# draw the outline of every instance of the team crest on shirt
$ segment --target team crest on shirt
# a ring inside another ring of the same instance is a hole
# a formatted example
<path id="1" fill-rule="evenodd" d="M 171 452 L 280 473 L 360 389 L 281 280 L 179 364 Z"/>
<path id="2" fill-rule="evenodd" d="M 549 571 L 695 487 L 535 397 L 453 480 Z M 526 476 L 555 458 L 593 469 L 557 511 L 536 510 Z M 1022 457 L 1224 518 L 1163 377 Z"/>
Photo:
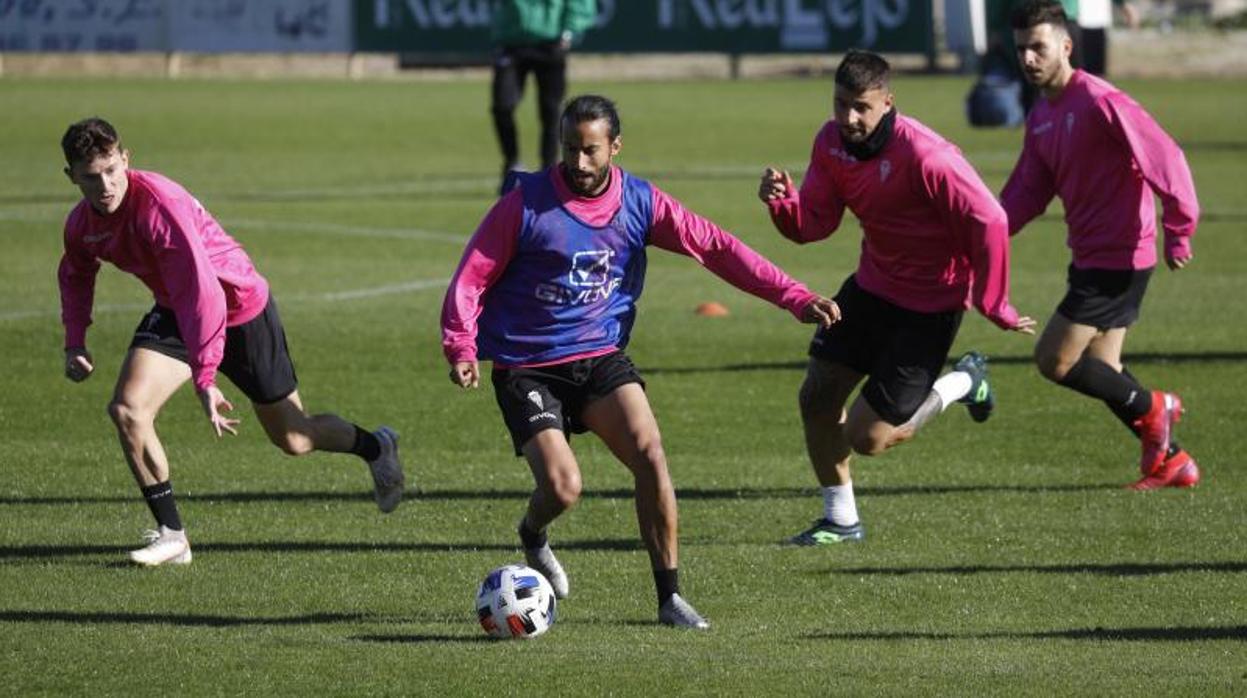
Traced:
<path id="1" fill-rule="evenodd" d="M 880 183 L 886 182 L 892 170 L 891 164 L 889 160 L 881 160 L 879 166 Z"/>
<path id="2" fill-rule="evenodd" d="M 612 250 L 593 250 L 589 251 L 576 252 L 573 257 L 569 278 L 570 285 L 580 287 L 598 287 L 606 285 L 609 280 L 610 264 L 611 258 L 614 254 Z"/>

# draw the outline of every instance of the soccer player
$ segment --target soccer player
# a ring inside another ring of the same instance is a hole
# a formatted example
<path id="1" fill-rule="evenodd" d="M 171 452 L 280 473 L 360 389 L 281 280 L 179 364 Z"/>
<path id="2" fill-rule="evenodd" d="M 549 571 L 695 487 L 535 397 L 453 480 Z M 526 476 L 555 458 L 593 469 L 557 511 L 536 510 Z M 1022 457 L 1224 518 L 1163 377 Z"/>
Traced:
<path id="1" fill-rule="evenodd" d="M 634 475 L 637 516 L 657 587 L 660 623 L 699 629 L 709 628 L 702 616 L 678 593 L 677 504 L 658 427 L 636 369 L 625 352 L 643 285 L 648 245 L 690 256 L 734 286 L 788 310 L 803 322 L 830 325 L 839 314 L 834 303 L 809 291 L 727 232 L 690 211 L 658 188 L 612 164 L 622 146 L 620 120 L 615 105 L 605 97 L 585 94 L 568 102 L 561 117 L 562 163 L 547 170 L 518 177 L 519 185 L 497 201 L 471 238 L 446 295 L 442 316 L 443 346 L 453 384 L 474 389 L 480 381 L 479 358 L 491 359 L 494 391 L 517 454 L 527 458 L 536 486 L 518 530 L 529 565 L 546 575 L 560 599 L 569 594 L 568 578 L 548 543 L 546 526 L 576 503 L 581 493 L 581 474 L 567 434 L 593 431 Z"/>
<path id="2" fill-rule="evenodd" d="M 85 341 L 92 309 L 96 276 L 102 259 L 138 277 L 154 294 L 155 304 L 138 325 L 123 364 L 108 411 L 116 427 L 125 457 L 156 522 L 147 546 L 130 552 L 130 560 L 144 566 L 190 563 L 192 554 L 175 502 L 168 461 L 154 424 L 161 407 L 183 383 L 191 379 L 215 435 L 236 434 L 239 421 L 227 415 L 234 408 L 215 383 L 219 370 L 251 400 L 255 414 L 272 443 L 293 456 L 317 450 L 352 453 L 364 459 L 371 469 L 378 507 L 387 513 L 400 503 L 405 480 L 398 454 L 398 435 L 386 426 L 371 434 L 333 414 L 307 415 L 302 405 L 284 331 L 266 280 L 255 270 L 246 252 L 184 188 L 158 173 L 129 169 L 130 156 L 110 123 L 97 117 L 71 124 L 62 140 L 68 178 L 79 188 L 84 199 L 69 213 L 64 232 L 64 252 L 58 271 L 65 334 L 65 374 L 77 383 L 89 378 L 95 365 Z"/>
<path id="3" fill-rule="evenodd" d="M 844 314 L 841 322 L 816 331 L 809 348 L 810 358 L 799 401 L 808 455 L 823 492 L 824 516 L 788 541 L 798 545 L 819 545 L 862 540 L 866 534 L 857 512 L 850 467 L 850 454 L 876 455 L 913 437 L 917 430 L 956 401 L 966 403 L 974 420 L 986 421 L 995 405 L 984 356 L 971 351 L 960 358 L 951 372 L 939 377 L 966 309 L 970 304 L 1000 328 L 1033 335 L 1035 321 L 1019 314 L 1008 301 L 1008 236 L 1004 211 L 956 147 L 914 119 L 898 114 L 889 85 L 890 65 L 877 54 L 851 50 L 840 63 L 835 76 L 834 117 L 818 131 L 800 192 L 787 172 L 767 168 L 758 191 L 780 233 L 801 245 L 826 238 L 839 227 L 846 207 L 858 217 L 864 236 L 858 269 L 843 284 L 835 299 Z M 846 414 L 845 406 L 852 391 L 869 376 Z"/>
<path id="4" fill-rule="evenodd" d="M 1136 490 L 1194 486 L 1201 476 L 1194 459 L 1172 439 L 1172 428 L 1183 412 L 1180 398 L 1172 393 L 1144 388 L 1122 363 L 1121 354 L 1127 330 L 1136 320 L 1157 255 L 1154 193 L 1162 199 L 1166 263 L 1172 271 L 1184 268 L 1192 258 L 1190 239 L 1195 231 L 1199 213 L 1192 177 L 1182 151 L 1140 105 L 1106 81 L 1071 67 L 1069 60 L 1072 45 L 1061 4 L 1047 0 L 1028 0 L 1014 13 L 1014 32 L 1020 61 L 1027 80 L 1038 87 L 1043 97 L 1028 117 L 1022 153 L 1000 196 L 1014 234 L 1043 212 L 1055 194 L 1063 201 L 1073 259 L 1068 271 L 1068 290 L 1036 344 L 1035 357 L 1040 373 L 1053 382 L 1102 401 L 1141 440 L 1140 478 L 1130 486 Z"/>

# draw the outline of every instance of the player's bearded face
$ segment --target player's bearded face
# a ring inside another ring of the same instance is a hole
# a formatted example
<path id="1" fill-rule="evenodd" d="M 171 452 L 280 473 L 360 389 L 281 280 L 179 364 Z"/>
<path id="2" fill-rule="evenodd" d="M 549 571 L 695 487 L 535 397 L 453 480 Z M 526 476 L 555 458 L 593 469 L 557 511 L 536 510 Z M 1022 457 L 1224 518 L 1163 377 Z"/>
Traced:
<path id="1" fill-rule="evenodd" d="M 80 190 L 84 198 L 98 213 L 109 214 L 120 208 L 128 188 L 128 151 L 115 146 L 107 153 L 97 156 L 88 162 L 80 161 L 65 169 L 70 179 Z"/>
<path id="2" fill-rule="evenodd" d="M 845 86 L 836 85 L 834 96 L 834 114 L 841 137 L 847 142 L 858 143 L 864 142 L 873 132 L 883 118 L 893 106 L 893 95 L 886 87 L 872 88 L 858 94 Z"/>
<path id="3" fill-rule="evenodd" d="M 601 193 L 607 186 L 613 157 L 619 152 L 621 145 L 620 137 L 610 138 L 610 124 L 607 118 L 573 124 L 565 120 L 561 126 L 562 152 L 562 172 L 564 180 L 573 192 L 582 196 L 594 196 Z"/>
<path id="4" fill-rule="evenodd" d="M 1072 42 L 1066 31 L 1045 23 L 1023 30 L 1015 30 L 1014 35 L 1019 63 L 1028 82 L 1040 88 L 1051 86 L 1070 70 L 1068 63 L 1072 47 Z"/>

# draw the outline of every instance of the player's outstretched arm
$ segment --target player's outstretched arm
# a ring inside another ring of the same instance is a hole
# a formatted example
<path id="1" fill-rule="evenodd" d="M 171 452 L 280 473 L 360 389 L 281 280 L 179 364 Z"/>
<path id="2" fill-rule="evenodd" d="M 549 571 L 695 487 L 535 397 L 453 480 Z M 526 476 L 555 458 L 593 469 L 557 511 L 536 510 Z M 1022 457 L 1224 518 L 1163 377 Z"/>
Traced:
<path id="1" fill-rule="evenodd" d="M 478 361 L 475 360 L 471 361 L 461 361 L 455 362 L 450 371 L 449 375 L 451 382 L 465 389 L 476 389 L 479 385 L 479 378 L 480 374 Z"/>
<path id="2" fill-rule="evenodd" d="M 233 411 L 233 405 L 224 396 L 218 387 L 214 384 L 210 384 L 204 389 L 197 391 L 202 406 L 217 436 L 221 437 L 225 431 L 237 436 L 236 428 L 240 420 L 227 418 L 221 413 Z"/>
<path id="3" fill-rule="evenodd" d="M 84 346 L 65 349 L 65 376 L 73 382 L 81 382 L 85 380 L 92 374 L 94 369 L 92 356 Z"/>

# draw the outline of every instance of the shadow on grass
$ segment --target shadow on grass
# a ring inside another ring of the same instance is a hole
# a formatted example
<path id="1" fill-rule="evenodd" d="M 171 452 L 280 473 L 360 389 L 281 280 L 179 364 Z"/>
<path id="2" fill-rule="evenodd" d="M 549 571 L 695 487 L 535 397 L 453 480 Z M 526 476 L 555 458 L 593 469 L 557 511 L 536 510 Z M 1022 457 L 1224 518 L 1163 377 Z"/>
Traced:
<path id="1" fill-rule="evenodd" d="M 743 363 L 711 366 L 664 367 L 658 366 L 640 366 L 640 372 L 645 375 L 720 373 L 763 371 L 804 371 L 807 365 L 807 360 L 791 361 Z M 1150 352 L 1128 353 L 1123 357 L 1130 365 L 1152 363 L 1189 363 L 1234 362 L 1247 361 L 1247 352 L 1235 351 L 1212 351 L 1208 352 Z M 1028 354 L 1013 356 L 989 356 L 990 363 L 994 365 L 1031 365 L 1035 359 Z M 954 363 L 951 358 L 948 365 Z"/>
<path id="2" fill-rule="evenodd" d="M 1247 573 L 1247 561 L 1219 561 L 1214 562 L 1160 562 L 1138 563 L 1072 563 L 1048 565 L 986 565 L 903 567 L 868 567 L 840 568 L 814 573 L 848 576 L 902 576 L 920 574 L 936 574 L 959 575 L 1006 573 L 1083 574 L 1126 577 L 1189 572 Z"/>
<path id="3" fill-rule="evenodd" d="M 893 496 L 1007 492 L 1023 493 L 1076 492 L 1120 489 L 1120 483 L 1064 484 L 968 484 L 902 485 L 858 488 L 858 496 Z M 304 503 L 351 502 L 373 503 L 372 492 L 226 492 L 222 493 L 189 493 L 176 495 L 179 502 L 227 503 L 278 502 Z M 811 487 L 677 488 L 676 493 L 679 499 L 688 501 L 709 500 L 800 499 L 818 496 L 816 490 Z M 433 490 L 411 493 L 407 501 L 488 501 L 509 500 L 526 501 L 532 493 L 526 489 L 510 490 Z M 134 503 L 139 501 L 138 495 L 97 496 L 0 496 L 0 505 L 69 505 Z M 581 497 L 587 500 L 632 500 L 633 489 L 584 490 Z"/>
<path id="4" fill-rule="evenodd" d="M 15 610 L 0 610 L 0 622 L 35 623 L 122 624 L 167 625 L 193 627 L 282 626 L 363 622 L 372 619 L 368 616 L 356 613 L 346 614 L 328 613 L 273 617 L 251 616 L 231 616 L 195 614 L 54 611 Z"/>
<path id="5" fill-rule="evenodd" d="M 483 634 L 470 636 L 441 634 L 407 634 L 405 635 L 360 635 L 348 637 L 350 640 L 362 642 L 407 644 L 441 643 L 490 644 L 501 642 L 501 640 Z"/>
<path id="6" fill-rule="evenodd" d="M 197 554 L 228 553 L 423 553 L 497 551 L 519 553 L 519 542 L 507 544 L 467 542 L 417 542 L 403 543 L 381 542 L 297 541 L 258 541 L 254 542 L 193 543 L 193 549 Z M 19 545 L 15 546 L 0 546 L 0 559 L 42 559 L 98 555 L 124 555 L 132 546 L 94 545 Z M 642 543 L 636 539 L 605 539 L 601 540 L 576 540 L 560 541 L 557 546 L 561 550 L 612 551 L 630 551 L 643 549 Z M 120 566 L 110 562 L 107 566 Z"/>
<path id="7" fill-rule="evenodd" d="M 1247 641 L 1247 626 L 1215 626 L 1207 627 L 1125 628 L 1093 628 L 1028 632 L 1005 631 L 969 633 L 917 632 L 912 631 L 817 633 L 804 636 L 806 640 L 846 640 L 850 641 L 879 640 L 887 641 L 904 640 L 987 640 L 1010 639 L 1022 640 L 1041 639 L 1060 639 L 1106 641 L 1177 641 L 1232 640 Z"/>

